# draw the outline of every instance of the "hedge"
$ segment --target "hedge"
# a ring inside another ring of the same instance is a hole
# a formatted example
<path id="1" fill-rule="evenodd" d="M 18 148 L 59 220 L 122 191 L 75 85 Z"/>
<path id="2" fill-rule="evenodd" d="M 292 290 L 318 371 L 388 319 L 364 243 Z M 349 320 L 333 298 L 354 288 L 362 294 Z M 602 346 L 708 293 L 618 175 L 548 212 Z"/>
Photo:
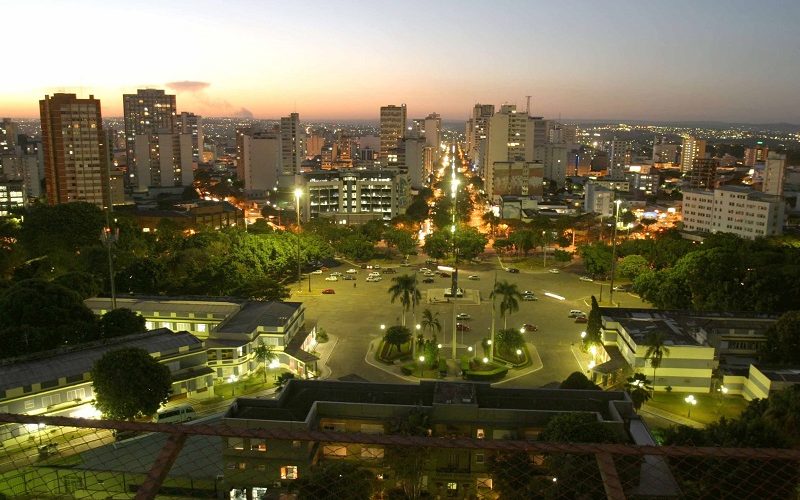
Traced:
<path id="1" fill-rule="evenodd" d="M 467 380 L 482 381 L 490 381 L 499 380 L 505 377 L 509 369 L 503 366 L 498 366 L 492 370 L 478 371 L 471 371 L 469 370 L 465 371 L 464 375 Z"/>

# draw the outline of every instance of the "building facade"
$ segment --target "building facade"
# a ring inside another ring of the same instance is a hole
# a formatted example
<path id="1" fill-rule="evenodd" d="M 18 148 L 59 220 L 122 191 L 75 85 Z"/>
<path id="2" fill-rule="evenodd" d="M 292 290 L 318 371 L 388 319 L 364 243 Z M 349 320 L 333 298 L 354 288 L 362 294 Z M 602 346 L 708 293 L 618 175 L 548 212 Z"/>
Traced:
<path id="1" fill-rule="evenodd" d="M 125 130 L 127 169 L 129 176 L 133 174 L 133 184 L 139 192 L 146 191 L 148 186 L 155 185 L 160 185 L 161 176 L 157 169 L 161 167 L 160 152 L 158 145 L 158 134 L 176 134 L 176 100 L 175 95 L 166 94 L 164 90 L 158 89 L 138 89 L 136 94 L 123 94 L 123 110 Z M 136 164 L 139 160 L 147 162 L 147 169 Z M 168 148 L 168 155 L 173 151 Z"/>
<path id="2" fill-rule="evenodd" d="M 301 166 L 302 162 L 305 157 L 305 132 L 301 127 L 298 113 L 292 113 L 287 117 L 281 117 L 280 122 L 280 131 L 281 165 L 284 175 L 290 176 L 297 175 L 301 172 Z"/>
<path id="3" fill-rule="evenodd" d="M 331 170 L 304 173 L 302 177 L 306 194 L 301 200 L 305 205 L 302 212 L 305 219 L 320 217 L 331 217 L 342 223 L 361 222 L 372 219 L 388 220 L 397 215 L 404 209 L 408 184 L 407 175 L 384 170 Z"/>
<path id="4" fill-rule="evenodd" d="M 715 158 L 699 157 L 694 159 L 690 170 L 685 173 L 686 185 L 689 189 L 714 189 L 716 186 L 716 174 L 719 167 L 719 161 Z"/>
<path id="5" fill-rule="evenodd" d="M 542 196 L 543 191 L 544 165 L 539 162 L 532 162 L 514 161 L 512 162 L 495 162 L 492 169 L 493 175 L 492 183 L 495 196 L 493 197 L 498 198 L 508 195 L 529 196 Z"/>
<path id="6" fill-rule="evenodd" d="M 394 105 L 382 106 L 380 110 L 380 158 L 381 166 L 385 168 L 389 167 L 396 168 L 398 163 L 397 152 L 400 142 L 405 136 L 407 113 L 406 104 L 398 106 Z"/>
<path id="7" fill-rule="evenodd" d="M 47 189 L 47 200 L 50 205 L 79 201 L 92 203 L 102 208 L 110 206 L 110 198 L 108 186 L 108 162 L 106 138 L 102 126 L 101 103 L 91 95 L 86 99 L 78 99 L 75 94 L 58 93 L 40 100 L 40 109 L 45 176 Z"/>
<path id="8" fill-rule="evenodd" d="M 784 202 L 781 197 L 765 194 L 744 186 L 724 186 L 713 190 L 684 190 L 683 199 L 683 219 L 684 229 L 688 231 L 712 233 L 731 233 L 747 239 L 752 239 L 782 234 L 785 219 L 784 212 Z"/>
<path id="9" fill-rule="evenodd" d="M 193 113 L 187 112 L 181 112 L 177 119 L 178 133 L 191 135 L 192 151 L 192 156 L 193 166 L 196 170 L 197 165 L 203 162 L 202 155 L 204 148 L 204 135 L 202 123 L 202 117 Z"/>
<path id="10" fill-rule="evenodd" d="M 784 183 L 786 175 L 786 155 L 771 152 L 767 154 L 764 169 L 763 180 L 761 190 L 765 194 L 777 196 L 784 196 Z"/>
<path id="11" fill-rule="evenodd" d="M 685 136 L 682 141 L 680 164 L 681 172 L 686 172 L 690 170 L 693 164 L 694 159 L 704 157 L 706 153 L 706 141 L 689 136 Z"/>

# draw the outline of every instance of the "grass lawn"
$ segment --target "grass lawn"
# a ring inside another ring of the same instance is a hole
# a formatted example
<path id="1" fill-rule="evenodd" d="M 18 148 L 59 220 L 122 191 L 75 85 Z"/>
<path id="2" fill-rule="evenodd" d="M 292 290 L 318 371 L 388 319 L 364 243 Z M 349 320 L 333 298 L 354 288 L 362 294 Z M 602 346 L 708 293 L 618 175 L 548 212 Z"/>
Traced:
<path id="1" fill-rule="evenodd" d="M 748 404 L 741 396 L 735 395 L 724 396 L 708 394 L 693 394 L 698 403 L 691 408 L 691 419 L 704 424 L 713 423 L 723 416 L 727 418 L 737 418 Z M 689 411 L 689 406 L 684 400 L 688 393 L 667 392 L 659 391 L 646 404 L 679 415 L 686 417 Z"/>
<path id="2" fill-rule="evenodd" d="M 290 370 L 282 368 L 268 370 L 265 384 L 264 380 L 263 367 L 251 376 L 233 383 L 225 383 L 215 386 L 215 394 L 221 398 L 245 395 L 251 393 L 276 386 L 276 377 Z"/>

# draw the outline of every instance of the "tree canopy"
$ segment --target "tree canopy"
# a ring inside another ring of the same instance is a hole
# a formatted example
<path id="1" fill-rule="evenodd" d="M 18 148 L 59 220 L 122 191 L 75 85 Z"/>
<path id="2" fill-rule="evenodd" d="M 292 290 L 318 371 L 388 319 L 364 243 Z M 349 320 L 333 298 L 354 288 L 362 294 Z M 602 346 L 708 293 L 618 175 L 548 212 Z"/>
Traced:
<path id="1" fill-rule="evenodd" d="M 146 350 L 135 348 L 125 348 L 109 351 L 96 361 L 92 369 L 92 379 L 97 409 L 101 411 L 106 418 L 125 420 L 153 414 L 168 400 L 171 390 L 171 377 L 169 368 L 155 360 Z"/>
<path id="2" fill-rule="evenodd" d="M 767 339 L 762 352 L 762 356 L 763 360 L 769 363 L 784 364 L 795 366 L 800 365 L 800 311 L 795 310 L 786 312 L 767 330 L 766 335 Z"/>
<path id="3" fill-rule="evenodd" d="M 101 334 L 103 338 L 110 338 L 146 332 L 146 320 L 141 315 L 126 308 L 119 308 L 107 312 L 99 319 Z"/>

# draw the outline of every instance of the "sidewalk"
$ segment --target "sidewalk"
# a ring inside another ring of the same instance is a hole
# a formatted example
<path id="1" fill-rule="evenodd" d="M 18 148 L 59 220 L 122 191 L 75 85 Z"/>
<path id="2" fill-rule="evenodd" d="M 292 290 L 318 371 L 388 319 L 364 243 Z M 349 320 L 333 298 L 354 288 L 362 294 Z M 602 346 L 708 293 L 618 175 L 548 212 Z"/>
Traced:
<path id="1" fill-rule="evenodd" d="M 705 425 L 701 423 L 686 417 L 654 407 L 650 406 L 645 402 L 644 405 L 640 408 L 639 413 L 646 413 L 675 423 L 676 424 L 700 429 L 705 427 Z"/>

